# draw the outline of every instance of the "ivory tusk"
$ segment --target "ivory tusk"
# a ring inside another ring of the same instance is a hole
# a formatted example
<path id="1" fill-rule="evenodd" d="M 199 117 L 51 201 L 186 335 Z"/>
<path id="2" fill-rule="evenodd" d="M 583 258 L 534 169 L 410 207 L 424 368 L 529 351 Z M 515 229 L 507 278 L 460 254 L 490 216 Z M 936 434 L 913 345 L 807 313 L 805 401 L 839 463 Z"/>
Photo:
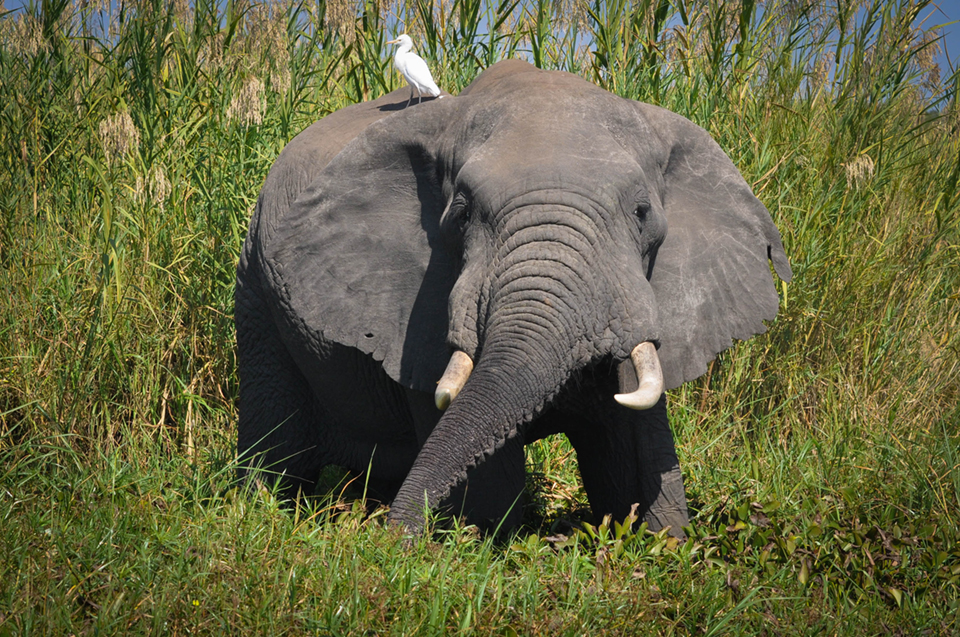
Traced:
<path id="1" fill-rule="evenodd" d="M 647 341 L 636 346 L 631 353 L 631 357 L 638 380 L 638 386 L 635 391 L 625 394 L 616 394 L 614 397 L 617 402 L 626 407 L 636 410 L 644 410 L 653 407 L 658 401 L 664 390 L 663 375 L 656 349 L 652 342 Z"/>
<path id="2" fill-rule="evenodd" d="M 473 362 L 468 354 L 458 350 L 453 353 L 435 392 L 435 404 L 441 411 L 445 410 L 462 389 L 473 369 Z"/>

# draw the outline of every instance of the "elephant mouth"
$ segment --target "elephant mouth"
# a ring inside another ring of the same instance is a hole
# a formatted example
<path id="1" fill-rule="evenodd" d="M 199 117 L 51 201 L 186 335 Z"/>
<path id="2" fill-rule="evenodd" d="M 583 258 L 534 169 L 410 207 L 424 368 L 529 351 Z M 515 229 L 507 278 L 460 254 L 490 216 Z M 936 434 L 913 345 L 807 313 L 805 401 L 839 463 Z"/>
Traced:
<path id="1" fill-rule="evenodd" d="M 664 384 L 662 370 L 655 345 L 648 340 L 636 346 L 632 351 L 630 357 L 636 376 L 637 387 L 632 391 L 617 394 L 613 397 L 620 405 L 635 410 L 646 410 L 656 405 L 664 390 Z M 442 411 L 446 409 L 461 391 L 472 373 L 474 364 L 470 356 L 462 351 L 458 350 L 453 353 L 435 392 L 435 405 Z"/>

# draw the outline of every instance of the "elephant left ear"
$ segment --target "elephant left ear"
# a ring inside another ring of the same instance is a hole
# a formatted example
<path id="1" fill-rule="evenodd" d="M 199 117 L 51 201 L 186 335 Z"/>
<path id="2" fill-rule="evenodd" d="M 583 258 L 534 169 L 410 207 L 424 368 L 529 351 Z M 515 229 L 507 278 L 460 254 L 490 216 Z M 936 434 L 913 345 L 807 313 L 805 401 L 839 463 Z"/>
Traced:
<path id="1" fill-rule="evenodd" d="M 448 296 L 458 274 L 458 257 L 447 250 L 439 234 L 439 221 L 444 205 L 433 148 L 455 106 L 455 97 L 415 105 L 370 125 L 337 155 L 293 204 L 262 254 L 271 273 L 282 318 L 292 329 L 294 345 L 320 356 L 336 344 L 354 348 L 381 362 L 387 375 L 408 387 L 433 392 L 450 355 L 446 345 Z"/>
<path id="2" fill-rule="evenodd" d="M 735 166 L 708 133 L 685 118 L 658 107 L 640 104 L 641 113 L 658 136 L 666 142 L 667 162 L 660 169 L 663 176 L 662 199 L 668 234 L 657 252 L 649 277 L 659 308 L 661 335 L 660 357 L 667 389 L 701 376 L 714 356 L 732 345 L 732 339 L 744 339 L 767 330 L 763 321 L 775 319 L 780 301 L 769 265 L 771 261 L 779 278 L 789 281 L 793 276 L 778 231 L 765 207 L 756 197 Z"/>

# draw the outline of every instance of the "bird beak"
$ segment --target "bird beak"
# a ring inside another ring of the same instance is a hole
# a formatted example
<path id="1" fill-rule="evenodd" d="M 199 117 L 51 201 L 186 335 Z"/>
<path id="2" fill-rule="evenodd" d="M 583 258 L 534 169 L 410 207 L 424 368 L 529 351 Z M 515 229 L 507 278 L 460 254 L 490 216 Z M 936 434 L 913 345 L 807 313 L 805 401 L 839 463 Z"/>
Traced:
<path id="1" fill-rule="evenodd" d="M 397 39 L 393 40 L 386 42 L 386 44 L 395 44 L 400 42 L 398 41 L 400 40 Z"/>

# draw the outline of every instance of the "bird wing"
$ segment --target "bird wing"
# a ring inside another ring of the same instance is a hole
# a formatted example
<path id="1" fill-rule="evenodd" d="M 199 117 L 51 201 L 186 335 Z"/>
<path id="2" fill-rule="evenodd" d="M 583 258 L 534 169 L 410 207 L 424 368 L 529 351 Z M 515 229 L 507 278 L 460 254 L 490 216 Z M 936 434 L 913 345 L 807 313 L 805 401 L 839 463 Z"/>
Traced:
<path id="1" fill-rule="evenodd" d="M 409 53 L 404 56 L 403 65 L 397 64 L 398 68 L 410 84 L 415 85 L 420 92 L 426 95 L 435 96 L 440 95 L 440 90 L 434 81 L 430 71 L 425 61 L 415 54 Z"/>

